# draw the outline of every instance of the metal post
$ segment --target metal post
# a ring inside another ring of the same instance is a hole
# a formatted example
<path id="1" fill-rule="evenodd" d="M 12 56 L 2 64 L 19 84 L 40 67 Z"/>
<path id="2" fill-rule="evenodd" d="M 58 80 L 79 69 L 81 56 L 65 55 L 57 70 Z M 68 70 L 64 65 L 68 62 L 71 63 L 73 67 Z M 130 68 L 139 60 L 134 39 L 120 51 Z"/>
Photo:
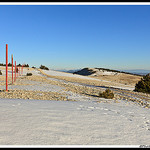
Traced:
<path id="1" fill-rule="evenodd" d="M 22 66 L 22 74 L 23 76 L 23 71 L 24 63 Z"/>
<path id="2" fill-rule="evenodd" d="M 20 75 L 20 65 L 19 67 L 19 77 Z"/>
<path id="3" fill-rule="evenodd" d="M 16 68 L 17 70 L 16 65 L 16 60 L 15 62 L 15 77 L 14 81 L 16 81 Z"/>
<path id="4" fill-rule="evenodd" d="M 21 69 L 21 74 L 23 74 L 23 63 Z"/>
<path id="5" fill-rule="evenodd" d="M 13 83 L 13 54 L 12 56 L 12 85 Z"/>
<path id="6" fill-rule="evenodd" d="M 8 44 L 6 44 L 6 91 L 8 91 Z"/>
<path id="7" fill-rule="evenodd" d="M 17 65 L 17 67 L 17 78 L 18 76 L 19 70 Z"/>

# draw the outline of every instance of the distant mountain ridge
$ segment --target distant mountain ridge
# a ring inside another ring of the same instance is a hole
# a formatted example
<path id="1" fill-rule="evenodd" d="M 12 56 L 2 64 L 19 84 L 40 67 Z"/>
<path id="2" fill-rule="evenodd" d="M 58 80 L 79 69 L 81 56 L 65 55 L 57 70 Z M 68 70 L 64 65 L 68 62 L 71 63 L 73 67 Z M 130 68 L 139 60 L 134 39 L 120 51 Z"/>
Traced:
<path id="1" fill-rule="evenodd" d="M 138 69 L 134 69 L 130 70 L 124 70 L 122 71 L 127 72 L 140 75 L 145 75 L 149 73 L 150 73 L 150 70 Z"/>

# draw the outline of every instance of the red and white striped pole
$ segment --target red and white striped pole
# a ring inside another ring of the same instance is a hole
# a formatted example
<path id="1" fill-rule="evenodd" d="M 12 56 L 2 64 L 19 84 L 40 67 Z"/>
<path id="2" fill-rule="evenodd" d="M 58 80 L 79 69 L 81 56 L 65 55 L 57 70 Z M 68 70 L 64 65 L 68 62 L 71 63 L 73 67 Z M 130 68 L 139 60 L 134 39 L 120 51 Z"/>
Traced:
<path id="1" fill-rule="evenodd" d="M 16 60 L 15 63 L 15 77 L 14 81 L 16 81 Z"/>
<path id="2" fill-rule="evenodd" d="M 13 83 L 13 54 L 12 56 L 12 85 Z"/>
<path id="3" fill-rule="evenodd" d="M 8 91 L 8 44 L 6 44 L 6 91 Z"/>

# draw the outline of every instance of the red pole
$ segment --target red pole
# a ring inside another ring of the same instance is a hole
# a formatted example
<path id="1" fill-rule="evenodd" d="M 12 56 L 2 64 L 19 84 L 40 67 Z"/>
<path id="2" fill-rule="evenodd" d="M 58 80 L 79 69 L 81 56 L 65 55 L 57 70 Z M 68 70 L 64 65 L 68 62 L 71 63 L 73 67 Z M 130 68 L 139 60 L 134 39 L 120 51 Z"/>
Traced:
<path id="1" fill-rule="evenodd" d="M 17 67 L 18 73 L 17 74 L 17 78 L 19 75 L 19 67 Z"/>
<path id="2" fill-rule="evenodd" d="M 24 63 L 22 66 L 22 74 L 23 76 L 23 71 Z"/>
<path id="3" fill-rule="evenodd" d="M 16 68 L 18 68 L 18 72 L 17 77 L 19 76 L 19 67 Z"/>
<path id="4" fill-rule="evenodd" d="M 6 44 L 6 91 L 8 91 L 8 44 Z"/>
<path id="5" fill-rule="evenodd" d="M 23 73 L 23 64 L 21 67 L 21 76 Z"/>
<path id="6" fill-rule="evenodd" d="M 12 56 L 12 85 L 13 83 L 13 54 Z"/>
<path id="7" fill-rule="evenodd" d="M 15 63 L 15 77 L 14 81 L 16 81 L 16 60 Z"/>
<path id="8" fill-rule="evenodd" d="M 20 75 L 20 65 L 19 67 L 19 77 Z"/>

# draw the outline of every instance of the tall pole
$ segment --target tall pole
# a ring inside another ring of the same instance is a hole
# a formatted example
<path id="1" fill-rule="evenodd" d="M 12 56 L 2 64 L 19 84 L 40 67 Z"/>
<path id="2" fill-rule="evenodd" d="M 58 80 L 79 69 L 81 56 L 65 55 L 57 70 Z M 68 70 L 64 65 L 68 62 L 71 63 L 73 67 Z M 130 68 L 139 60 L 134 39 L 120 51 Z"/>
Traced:
<path id="1" fill-rule="evenodd" d="M 23 71 L 24 63 L 22 66 L 22 74 L 23 76 Z"/>
<path id="2" fill-rule="evenodd" d="M 15 77 L 14 81 L 16 81 L 16 60 L 15 63 Z"/>
<path id="3" fill-rule="evenodd" d="M 6 44 L 6 91 L 8 91 L 8 44 Z"/>
<path id="4" fill-rule="evenodd" d="M 18 77 L 20 74 L 20 69 L 18 65 Z"/>
<path id="5" fill-rule="evenodd" d="M 17 67 L 17 78 L 18 76 L 19 70 L 17 65 Z"/>
<path id="6" fill-rule="evenodd" d="M 20 75 L 20 65 L 19 67 L 19 77 Z"/>
<path id="7" fill-rule="evenodd" d="M 12 85 L 13 83 L 13 54 L 12 56 Z"/>
<path id="8" fill-rule="evenodd" d="M 23 73 L 23 65 L 22 63 L 21 70 L 21 76 Z"/>
<path id="9" fill-rule="evenodd" d="M 18 66 L 17 68 L 17 78 L 18 76 Z"/>

